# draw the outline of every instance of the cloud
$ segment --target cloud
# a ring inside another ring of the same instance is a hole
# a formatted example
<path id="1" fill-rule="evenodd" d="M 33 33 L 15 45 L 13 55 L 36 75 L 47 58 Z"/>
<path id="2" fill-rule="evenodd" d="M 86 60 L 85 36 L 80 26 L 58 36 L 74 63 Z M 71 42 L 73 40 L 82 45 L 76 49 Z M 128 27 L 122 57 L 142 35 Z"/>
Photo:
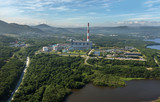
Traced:
<path id="1" fill-rule="evenodd" d="M 16 23 L 26 25 L 26 24 L 29 25 L 36 25 L 41 24 L 46 22 L 46 20 L 44 19 L 36 18 L 22 17 L 1 17 L 1 20 L 6 21 L 9 23 Z"/>
<path id="2" fill-rule="evenodd" d="M 97 13 L 95 12 L 90 12 L 87 14 L 92 15 L 97 15 Z"/>
<path id="3" fill-rule="evenodd" d="M 137 14 L 133 16 L 131 16 L 131 17 L 127 19 L 127 20 L 131 21 L 129 20 L 133 21 L 137 21 L 146 20 L 152 21 L 155 20 L 159 21 L 160 19 L 160 14 L 156 12 L 152 12 L 154 13 L 146 13 L 142 14 L 144 13 L 140 14 Z"/>
<path id="4" fill-rule="evenodd" d="M 112 10 L 110 9 L 112 9 L 114 4 L 117 3 L 124 1 L 122 0 L 102 0 L 103 2 L 102 3 L 102 7 L 106 9 L 107 12 L 108 10 L 108 12 Z"/>
<path id="5" fill-rule="evenodd" d="M 26 24 L 31 23 L 35 23 L 43 21 L 44 21 L 45 18 L 48 22 L 56 23 L 54 24 L 60 23 L 61 25 L 66 24 L 64 25 L 70 24 L 71 26 L 71 24 L 75 25 L 77 21 L 78 25 L 83 25 L 83 23 L 90 21 L 96 25 L 96 23 L 100 25 L 101 24 L 105 25 L 105 24 L 113 22 L 126 21 L 130 21 L 130 23 L 137 23 L 134 21 L 143 21 L 143 20 L 147 21 L 151 21 L 155 20 L 160 21 L 160 10 L 159 12 L 160 6 L 160 0 L 145 0 L 141 6 L 145 7 L 145 10 L 139 9 L 143 7 L 137 7 L 137 9 L 133 10 L 127 9 L 124 11 L 120 8 L 125 9 L 121 6 L 127 3 L 127 5 L 133 5 L 126 2 L 124 2 L 128 0 L 23 0 L 23 3 L 22 0 L 0 0 L 0 18 L 7 18 L 4 20 L 10 21 L 14 21 L 13 18 L 17 19 L 15 21 L 18 22 L 19 20 L 19 23 L 24 22 L 22 23 L 26 22 Z M 119 10 L 115 10 L 114 7 L 119 8 Z M 118 7 L 115 5 L 119 4 Z M 25 18 L 26 19 L 21 19 L 21 18 Z M 118 3 L 122 3 L 122 5 L 120 4 Z M 28 21 L 31 20 L 32 22 Z"/>
<path id="6" fill-rule="evenodd" d="M 73 3 L 73 7 L 77 7 L 78 10 L 78 8 L 81 9 L 85 9 L 86 11 L 90 10 L 88 11 L 93 12 L 97 10 L 111 11 L 113 7 L 114 4 L 120 2 L 124 1 L 122 0 L 85 0 L 87 1 L 83 0 L 82 0 L 73 1 L 76 3 Z"/>
<path id="7" fill-rule="evenodd" d="M 18 0 L 0 0 L 0 7 L 6 6 L 10 6 L 14 4 L 18 3 Z"/>
<path id="8" fill-rule="evenodd" d="M 103 7 L 109 8 L 110 7 L 110 3 L 107 3 L 103 4 Z"/>
<path id="9" fill-rule="evenodd" d="M 138 20 L 136 21 L 145 20 L 153 20 L 154 19 L 155 20 L 160 19 L 160 17 L 139 17 L 135 18 L 127 19 L 129 20 L 133 20 L 131 21 Z"/>
<path id="10" fill-rule="evenodd" d="M 143 3 L 146 5 L 155 4 L 160 3 L 160 0 L 147 0 L 147 1 Z"/>
<path id="11" fill-rule="evenodd" d="M 60 6 L 58 7 L 49 8 L 51 9 L 49 10 L 53 10 L 64 11 L 71 10 L 65 6 Z"/>
<path id="12" fill-rule="evenodd" d="M 116 25 L 119 26 L 117 25 L 122 26 L 160 26 L 160 21 L 148 21 L 142 20 L 140 21 L 130 21 L 116 22 L 115 25 Z"/>
<path id="13" fill-rule="evenodd" d="M 1 8 L 4 7 L 9 7 L 7 8 L 11 7 L 15 9 L 23 10 L 30 11 L 28 10 L 37 11 L 45 11 L 46 9 L 53 8 L 58 8 L 55 10 L 59 10 L 61 11 L 65 9 L 66 11 L 66 7 L 64 8 L 65 7 L 60 4 L 66 3 L 70 3 L 74 0 L 24 0 L 22 4 L 22 1 L 20 0 L 0 0 L 1 4 L 0 2 L 0 11 L 2 11 Z"/>
<path id="14" fill-rule="evenodd" d="M 2 7 L 4 8 L 0 8 L 0 16 L 6 16 L 15 15 L 19 15 L 19 14 L 24 12 L 24 10 L 22 10 L 12 7 Z"/>
<path id="15" fill-rule="evenodd" d="M 148 1 L 144 2 L 144 7 L 148 8 L 147 9 L 147 11 L 159 11 L 160 7 L 160 0 L 146 0 Z"/>
<path id="16" fill-rule="evenodd" d="M 3 12 L 3 10 L 4 10 L 5 12 L 10 12 L 8 9 L 4 9 L 5 8 L 9 8 L 13 9 L 11 11 L 15 13 L 18 11 L 18 14 L 21 13 L 25 14 L 29 13 L 33 13 L 33 14 L 41 12 L 42 13 L 46 12 L 44 11 L 50 12 L 49 9 L 53 13 L 61 11 L 71 11 L 69 12 L 78 11 L 83 11 L 80 13 L 89 12 L 96 12 L 98 10 L 111 11 L 112 7 L 113 4 L 119 2 L 123 0 L 120 0 L 90 0 L 84 1 L 86 0 L 24 0 L 22 4 L 22 1 L 20 0 L 0 0 L 0 12 Z M 20 11 L 25 11 L 23 12 L 19 12 Z"/>

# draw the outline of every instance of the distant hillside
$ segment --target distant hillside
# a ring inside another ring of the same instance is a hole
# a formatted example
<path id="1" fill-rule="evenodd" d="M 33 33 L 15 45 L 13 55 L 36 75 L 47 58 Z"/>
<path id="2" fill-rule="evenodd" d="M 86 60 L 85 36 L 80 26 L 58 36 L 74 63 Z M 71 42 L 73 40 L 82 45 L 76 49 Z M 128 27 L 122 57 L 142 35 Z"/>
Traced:
<path id="1" fill-rule="evenodd" d="M 71 28 L 66 28 L 54 27 L 44 24 L 42 24 L 35 26 L 21 25 L 13 23 L 7 23 L 3 21 L 0 20 L 0 34 L 7 33 L 15 34 L 28 35 L 41 35 L 45 36 L 47 35 L 49 36 L 53 34 L 58 34 L 56 35 L 63 34 L 83 34 L 83 35 L 87 33 L 87 27 Z M 117 34 L 130 35 L 128 34 L 135 35 L 159 35 L 160 37 L 160 27 L 150 26 L 120 26 L 116 27 L 90 27 L 90 34 L 108 34 L 108 35 L 113 34 Z"/>
<path id="2" fill-rule="evenodd" d="M 39 24 L 41 25 L 33 26 L 31 27 L 36 28 L 37 28 L 47 33 L 52 34 L 70 34 L 74 33 L 64 28 L 52 27 L 48 25 L 44 24 Z"/>
<path id="3" fill-rule="evenodd" d="M 37 28 L 45 32 L 52 34 L 52 33 L 55 34 L 86 34 L 87 32 L 87 27 L 70 28 L 64 28 L 54 27 L 44 24 L 39 24 L 41 25 L 33 26 L 31 27 L 36 28 Z M 101 34 L 99 33 L 107 34 L 114 33 L 115 29 L 116 31 L 116 32 L 120 30 L 121 32 L 121 30 L 125 30 L 129 28 L 126 26 L 120 26 L 118 27 L 90 27 L 90 33 L 95 34 Z"/>
<path id="4" fill-rule="evenodd" d="M 90 27 L 90 33 L 93 34 L 116 34 L 120 35 L 118 34 L 129 35 L 127 34 L 136 35 L 160 35 L 160 27 L 150 26 L 138 26 L 140 27 L 136 26 L 137 27 L 133 26 L 120 26 L 116 27 Z M 34 26 L 34 28 L 37 28 L 43 30 L 44 32 L 56 34 L 83 34 L 83 35 L 87 33 L 87 27 L 71 28 L 64 28 L 52 27 L 45 24 L 41 24 L 41 25 Z"/>
<path id="5" fill-rule="evenodd" d="M 23 35 L 26 34 L 24 35 L 29 34 L 40 34 L 45 33 L 41 30 L 36 28 L 33 28 L 27 25 L 21 25 L 14 23 L 7 23 L 3 21 L 0 20 L 0 34 L 8 33 L 13 34 L 19 34 Z"/>

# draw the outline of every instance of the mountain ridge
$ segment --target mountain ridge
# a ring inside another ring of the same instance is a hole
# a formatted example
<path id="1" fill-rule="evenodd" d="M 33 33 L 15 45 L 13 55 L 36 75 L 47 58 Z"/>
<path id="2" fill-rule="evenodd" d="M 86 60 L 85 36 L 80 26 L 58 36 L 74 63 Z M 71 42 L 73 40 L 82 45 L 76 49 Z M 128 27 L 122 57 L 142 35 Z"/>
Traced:
<path id="1" fill-rule="evenodd" d="M 7 23 L 3 21 L 0 20 L 0 34 L 8 33 L 11 34 L 29 35 L 41 35 L 46 36 L 48 33 L 48 35 L 57 34 L 86 34 L 87 32 L 87 27 L 68 28 L 56 27 L 55 27 L 45 24 L 41 24 L 34 26 L 25 25 L 21 25 L 16 23 Z M 90 27 L 90 33 L 93 34 L 153 34 L 160 33 L 160 26 L 118 26 L 116 27 Z"/>
<path id="2" fill-rule="evenodd" d="M 19 35 L 23 34 L 21 35 L 26 34 L 30 34 L 28 33 L 35 34 L 41 34 L 45 33 L 41 30 L 36 28 L 33 28 L 27 25 L 22 25 L 15 23 L 8 23 L 1 20 L 0 21 L 0 33 L 4 33 L 17 34 L 21 34 Z"/>

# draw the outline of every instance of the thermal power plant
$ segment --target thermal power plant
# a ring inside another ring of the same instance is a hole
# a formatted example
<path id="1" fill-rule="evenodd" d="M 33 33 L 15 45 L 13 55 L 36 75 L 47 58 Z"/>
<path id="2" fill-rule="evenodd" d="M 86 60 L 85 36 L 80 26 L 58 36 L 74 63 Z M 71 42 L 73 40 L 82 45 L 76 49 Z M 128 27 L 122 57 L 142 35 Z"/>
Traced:
<path id="1" fill-rule="evenodd" d="M 88 50 L 92 48 L 92 43 L 89 39 L 89 24 L 88 22 L 87 31 L 87 41 L 73 41 L 72 39 L 71 44 L 71 49 L 76 50 Z"/>
<path id="2" fill-rule="evenodd" d="M 87 42 L 89 42 L 89 24 L 88 22 L 87 33 Z"/>
<path id="3" fill-rule="evenodd" d="M 88 50 L 92 48 L 92 41 L 90 41 L 89 36 L 89 24 L 88 22 L 87 31 L 87 41 L 77 40 L 71 40 L 71 43 L 57 44 L 52 45 L 47 47 L 43 47 L 43 52 L 47 52 L 52 51 L 52 50 L 57 52 L 58 51 L 66 52 L 72 50 Z"/>

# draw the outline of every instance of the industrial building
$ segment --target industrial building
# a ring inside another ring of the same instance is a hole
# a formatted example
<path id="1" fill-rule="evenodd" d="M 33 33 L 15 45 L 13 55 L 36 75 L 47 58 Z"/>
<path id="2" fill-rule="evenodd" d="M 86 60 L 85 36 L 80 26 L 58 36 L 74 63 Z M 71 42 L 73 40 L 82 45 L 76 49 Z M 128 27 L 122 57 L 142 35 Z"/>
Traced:
<path id="1" fill-rule="evenodd" d="M 91 49 L 92 45 L 92 44 L 91 40 L 90 42 L 86 41 L 72 41 L 71 44 L 71 48 L 73 48 L 73 50 L 86 50 Z"/>
<path id="2" fill-rule="evenodd" d="M 88 50 L 92 48 L 92 41 L 90 41 L 89 36 L 89 24 L 88 22 L 87 33 L 87 41 L 73 41 L 72 39 L 71 44 L 71 49 L 76 50 Z"/>
<path id="3" fill-rule="evenodd" d="M 43 51 L 46 52 L 50 51 L 49 50 L 48 47 L 43 47 Z"/>
<path id="4" fill-rule="evenodd" d="M 58 51 L 67 52 L 71 50 L 88 50 L 92 48 L 92 41 L 90 41 L 89 36 L 89 24 L 88 22 L 87 33 L 87 41 L 73 40 L 72 39 L 70 44 L 58 44 L 52 45 L 49 47 L 43 47 L 43 51 L 45 52 L 52 51 L 49 49 L 55 50 L 53 51 Z"/>
<path id="5" fill-rule="evenodd" d="M 59 51 L 63 49 L 67 49 L 70 48 L 70 44 L 54 44 L 56 45 L 52 45 L 54 51 Z"/>

